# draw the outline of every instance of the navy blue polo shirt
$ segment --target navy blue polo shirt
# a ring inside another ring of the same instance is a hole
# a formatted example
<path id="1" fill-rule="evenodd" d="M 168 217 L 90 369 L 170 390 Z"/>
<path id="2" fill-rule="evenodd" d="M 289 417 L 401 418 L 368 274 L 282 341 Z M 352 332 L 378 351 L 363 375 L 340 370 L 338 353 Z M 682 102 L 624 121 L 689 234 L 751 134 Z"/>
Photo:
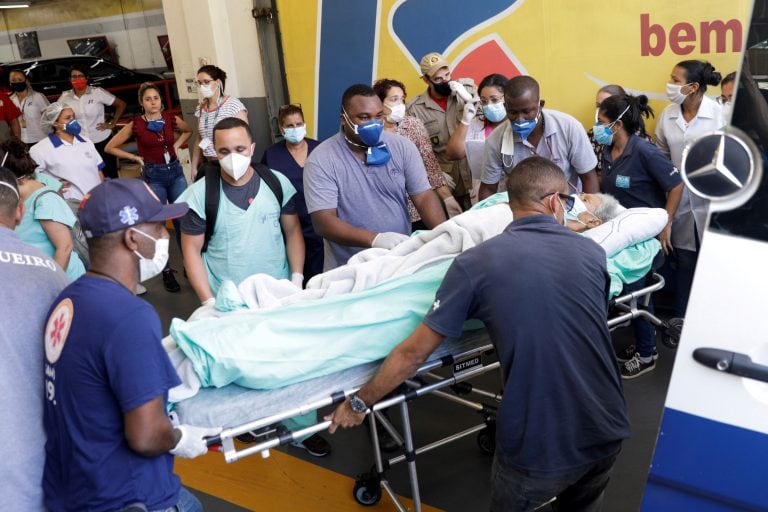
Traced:
<path id="1" fill-rule="evenodd" d="M 598 244 L 567 229 L 550 216 L 535 214 L 514 221 L 499 235 L 459 255 L 449 269 L 423 322 L 436 332 L 449 337 L 460 337 L 465 319 L 474 318 L 483 321 L 495 346 L 502 367 L 504 392 L 497 419 L 497 455 L 502 464 L 524 471 L 537 478 L 554 478 L 619 452 L 621 440 L 629 436 L 629 426 L 621 381 L 607 325 L 607 302 L 609 282 L 604 251 Z"/>
<path id="2" fill-rule="evenodd" d="M 652 143 L 633 134 L 629 139 L 628 143 L 623 152 L 616 161 L 612 161 L 610 146 L 605 147 L 603 155 L 603 175 L 601 187 L 603 192 L 613 195 L 621 205 L 627 208 L 641 207 L 664 208 L 666 204 L 666 192 L 683 182 L 678 170 L 669 159 Z"/>

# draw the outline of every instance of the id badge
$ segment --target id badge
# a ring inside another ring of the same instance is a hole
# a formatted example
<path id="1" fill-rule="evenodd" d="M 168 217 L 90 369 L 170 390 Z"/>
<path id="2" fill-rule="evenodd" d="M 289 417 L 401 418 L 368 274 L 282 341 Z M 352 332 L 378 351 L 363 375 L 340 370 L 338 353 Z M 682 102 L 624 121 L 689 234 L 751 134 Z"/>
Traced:
<path id="1" fill-rule="evenodd" d="M 22 128 L 26 128 L 26 121 L 24 117 L 22 115 L 20 122 L 21 129 Z"/>
<path id="2" fill-rule="evenodd" d="M 164 157 L 165 163 L 168 164 L 170 163 L 171 159 L 170 155 L 168 151 L 165 151 L 163 155 Z"/>
<path id="3" fill-rule="evenodd" d="M 202 150 L 206 150 L 207 149 L 213 145 L 212 141 L 207 136 L 200 141 L 198 145 Z"/>
<path id="4" fill-rule="evenodd" d="M 617 175 L 616 178 L 615 183 L 617 188 L 628 189 L 630 188 L 630 178 L 629 176 L 621 175 Z"/>

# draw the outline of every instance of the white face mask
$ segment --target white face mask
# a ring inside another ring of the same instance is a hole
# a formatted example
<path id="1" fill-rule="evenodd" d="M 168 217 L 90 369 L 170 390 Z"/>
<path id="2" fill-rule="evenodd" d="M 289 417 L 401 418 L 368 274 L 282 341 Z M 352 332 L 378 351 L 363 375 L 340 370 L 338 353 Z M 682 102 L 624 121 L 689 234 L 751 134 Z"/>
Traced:
<path id="1" fill-rule="evenodd" d="M 396 124 L 402 121 L 405 116 L 406 109 L 405 104 L 400 104 L 390 108 L 391 112 L 387 117 L 387 121 L 391 123 L 395 123 Z"/>
<path id="2" fill-rule="evenodd" d="M 223 171 L 233 178 L 236 181 L 243 177 L 246 173 L 251 163 L 251 159 L 250 156 L 244 155 L 237 153 L 231 153 L 218 161 Z"/>
<path id="3" fill-rule="evenodd" d="M 211 82 L 210 84 L 204 85 L 199 85 L 199 91 L 200 95 L 204 98 L 211 98 L 215 93 L 218 87 L 218 82 Z"/>
<path id="4" fill-rule="evenodd" d="M 682 104 L 685 100 L 688 94 L 683 94 L 681 91 L 682 88 L 691 84 L 678 85 L 680 84 L 673 84 L 667 83 L 666 88 L 666 93 L 669 100 L 673 102 L 678 104 Z"/>
<path id="5" fill-rule="evenodd" d="M 169 257 L 169 239 L 165 238 L 157 239 L 135 228 L 130 228 L 134 231 L 154 241 L 155 245 L 154 255 L 151 259 L 143 256 L 137 251 L 133 251 L 139 258 L 140 271 L 139 280 L 143 282 L 161 273 L 168 261 Z"/>

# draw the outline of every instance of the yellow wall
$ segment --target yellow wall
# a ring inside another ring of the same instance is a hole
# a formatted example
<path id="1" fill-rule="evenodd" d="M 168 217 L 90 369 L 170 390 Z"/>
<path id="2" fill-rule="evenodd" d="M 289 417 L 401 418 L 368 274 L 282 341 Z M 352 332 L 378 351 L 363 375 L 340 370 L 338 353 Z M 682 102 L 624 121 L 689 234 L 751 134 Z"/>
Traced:
<path id="1" fill-rule="evenodd" d="M 90 19 L 161 9 L 162 5 L 162 0 L 118 0 L 103 0 L 95 1 L 73 0 L 51 0 L 34 3 L 31 8 L 3 10 L 8 29 L 12 31 L 20 28 L 41 27 L 48 25 L 80 21 Z"/>

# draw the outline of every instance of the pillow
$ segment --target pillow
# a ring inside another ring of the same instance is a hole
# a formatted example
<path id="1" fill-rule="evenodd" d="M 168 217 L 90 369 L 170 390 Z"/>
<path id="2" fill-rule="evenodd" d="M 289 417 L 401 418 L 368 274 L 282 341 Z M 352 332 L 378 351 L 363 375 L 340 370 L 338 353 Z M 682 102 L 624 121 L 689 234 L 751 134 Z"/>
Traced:
<path id="1" fill-rule="evenodd" d="M 611 257 L 629 246 L 652 238 L 659 234 L 668 222 L 668 215 L 665 209 L 640 207 L 627 209 L 609 221 L 584 232 L 583 235 L 593 240 L 603 247 L 606 253 L 607 257 Z"/>

